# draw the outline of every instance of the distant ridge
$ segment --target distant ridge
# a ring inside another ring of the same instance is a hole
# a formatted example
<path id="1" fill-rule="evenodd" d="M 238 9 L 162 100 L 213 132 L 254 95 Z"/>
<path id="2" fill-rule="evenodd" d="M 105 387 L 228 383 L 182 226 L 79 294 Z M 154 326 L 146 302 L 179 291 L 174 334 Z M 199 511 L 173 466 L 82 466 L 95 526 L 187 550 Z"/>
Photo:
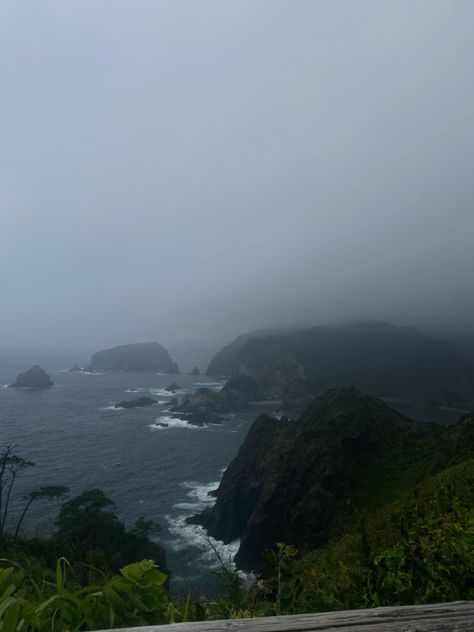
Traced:
<path id="1" fill-rule="evenodd" d="M 292 329 L 262 329 L 244 333 L 238 336 L 230 343 L 217 352 L 211 360 L 206 371 L 206 375 L 215 377 L 220 376 L 232 376 L 235 372 L 237 362 L 237 358 L 240 351 L 249 340 L 263 338 L 272 335 L 276 335 L 285 333 L 289 333 Z"/>
<path id="2" fill-rule="evenodd" d="M 208 368 L 208 374 L 248 375 L 255 379 L 265 393 L 267 399 L 283 399 L 284 405 L 301 408 L 309 404 L 312 398 L 328 389 L 352 385 L 372 395 L 382 397 L 395 397 L 437 405 L 474 404 L 474 367 L 464 355 L 450 343 L 426 334 L 416 328 L 395 326 L 381 321 L 367 321 L 334 326 L 320 326 L 294 331 L 265 333 L 259 332 L 244 334 L 216 354 Z"/>

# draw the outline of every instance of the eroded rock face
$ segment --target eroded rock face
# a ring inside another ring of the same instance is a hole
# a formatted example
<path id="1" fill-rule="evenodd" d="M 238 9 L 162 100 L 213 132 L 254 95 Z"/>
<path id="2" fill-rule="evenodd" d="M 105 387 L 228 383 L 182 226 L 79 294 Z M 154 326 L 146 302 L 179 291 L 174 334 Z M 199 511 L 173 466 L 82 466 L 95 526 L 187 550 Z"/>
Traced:
<path id="1" fill-rule="evenodd" d="M 118 371 L 156 371 L 170 374 L 179 373 L 178 368 L 175 362 L 173 362 L 167 350 L 161 344 L 152 342 L 153 343 L 138 343 L 123 345 L 93 354 L 91 358 L 90 370 L 95 371 L 105 370 Z"/>
<path id="2" fill-rule="evenodd" d="M 390 408 L 382 401 L 362 394 L 353 388 L 331 389 L 316 399 L 297 421 L 279 420 L 263 415 L 256 419 L 237 455 L 225 472 L 221 483 L 215 494 L 217 504 L 189 520 L 205 527 L 210 536 L 228 543 L 239 538 L 240 546 L 236 561 L 241 568 L 259 570 L 262 552 L 280 541 L 292 544 L 302 551 L 313 549 L 340 535 L 348 521 L 353 520 L 357 511 L 373 510 L 393 500 L 401 493 L 427 476 L 447 466 L 474 456 L 474 435 L 470 418 L 465 418 L 453 427 L 412 421 Z"/>
<path id="3" fill-rule="evenodd" d="M 20 387 L 40 389 L 48 388 L 53 385 L 49 375 L 38 365 L 35 365 L 27 371 L 18 375 L 15 382 L 10 387 Z"/>
<path id="4" fill-rule="evenodd" d="M 140 407 L 146 407 L 158 403 L 157 400 L 150 397 L 142 397 L 131 400 L 124 400 L 116 404 L 115 403 L 115 408 L 124 408 L 126 409 Z"/>

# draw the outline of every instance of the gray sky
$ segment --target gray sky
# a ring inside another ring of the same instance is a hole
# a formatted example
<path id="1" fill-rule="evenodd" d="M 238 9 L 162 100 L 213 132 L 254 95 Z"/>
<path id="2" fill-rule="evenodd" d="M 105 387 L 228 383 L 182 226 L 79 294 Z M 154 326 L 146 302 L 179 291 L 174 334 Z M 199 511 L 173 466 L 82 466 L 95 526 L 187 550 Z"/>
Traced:
<path id="1" fill-rule="evenodd" d="M 2 0 L 0 7 L 0 256 L 1 270 L 0 346 L 45 346 L 93 349 L 134 340 L 224 339 L 251 328 L 369 317 L 411 324 L 468 328 L 474 323 L 474 37 L 474 3 L 470 0 L 345 0 L 149 0 Z"/>

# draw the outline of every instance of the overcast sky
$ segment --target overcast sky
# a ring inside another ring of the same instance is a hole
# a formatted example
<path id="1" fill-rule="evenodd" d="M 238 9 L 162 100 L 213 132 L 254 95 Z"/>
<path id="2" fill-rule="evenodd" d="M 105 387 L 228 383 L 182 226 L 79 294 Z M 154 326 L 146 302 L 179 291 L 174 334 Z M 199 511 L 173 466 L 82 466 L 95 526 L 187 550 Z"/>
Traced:
<path id="1" fill-rule="evenodd" d="M 474 2 L 470 0 L 309 0 L 40 0 L 1 0 L 0 7 L 0 260 L 1 264 L 0 347 L 52 346 L 92 350 L 124 342 L 157 339 L 165 344 L 182 339 L 225 339 L 252 328 L 376 317 L 398 323 L 474 328 Z"/>

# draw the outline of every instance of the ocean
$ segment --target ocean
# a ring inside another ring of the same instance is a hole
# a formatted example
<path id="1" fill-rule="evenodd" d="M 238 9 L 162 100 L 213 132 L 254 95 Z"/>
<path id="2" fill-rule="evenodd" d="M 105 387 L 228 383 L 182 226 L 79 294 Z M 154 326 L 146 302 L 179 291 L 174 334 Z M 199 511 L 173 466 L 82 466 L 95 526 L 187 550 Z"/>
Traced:
<path id="1" fill-rule="evenodd" d="M 77 359 L 58 355 L 25 354 L 0 357 L 0 402 L 1 445 L 15 444 L 17 453 L 35 463 L 35 467 L 25 470 L 18 479 L 12 511 L 20 512 L 24 494 L 42 485 L 59 484 L 69 486 L 72 495 L 91 488 L 101 488 L 115 503 L 117 516 L 131 527 L 138 518 L 154 519 L 163 529 L 157 538 L 166 548 L 173 586 L 178 590 L 212 592 L 217 590 L 214 571 L 219 565 L 215 553 L 199 527 L 186 524 L 185 518 L 198 512 L 214 501 L 208 492 L 217 487 L 225 469 L 236 454 L 253 420 L 262 409 L 255 407 L 225 417 L 223 424 L 199 428 L 170 418 L 169 401 L 174 396 L 163 389 L 174 380 L 182 387 L 178 396 L 202 386 L 221 389 L 224 382 L 203 376 L 177 375 L 173 376 L 150 373 L 70 373 L 66 371 Z M 5 388 L 13 381 L 19 371 L 28 369 L 34 363 L 39 363 L 51 376 L 55 386 L 43 391 Z M 32 505 L 24 530 L 30 534 L 44 535 L 53 528 L 57 506 L 43 502 Z M 459 417 L 459 411 L 443 411 L 412 406 L 407 402 L 391 402 L 392 407 L 400 407 L 404 413 L 423 420 L 433 419 L 451 422 Z M 160 402 L 152 407 L 131 409 L 114 409 L 115 402 L 143 395 L 154 397 Z M 225 546 L 221 543 L 214 543 L 224 558 L 231 559 L 238 546 L 238 542 Z M 157 423 L 169 423 L 168 428 L 159 427 Z"/>

